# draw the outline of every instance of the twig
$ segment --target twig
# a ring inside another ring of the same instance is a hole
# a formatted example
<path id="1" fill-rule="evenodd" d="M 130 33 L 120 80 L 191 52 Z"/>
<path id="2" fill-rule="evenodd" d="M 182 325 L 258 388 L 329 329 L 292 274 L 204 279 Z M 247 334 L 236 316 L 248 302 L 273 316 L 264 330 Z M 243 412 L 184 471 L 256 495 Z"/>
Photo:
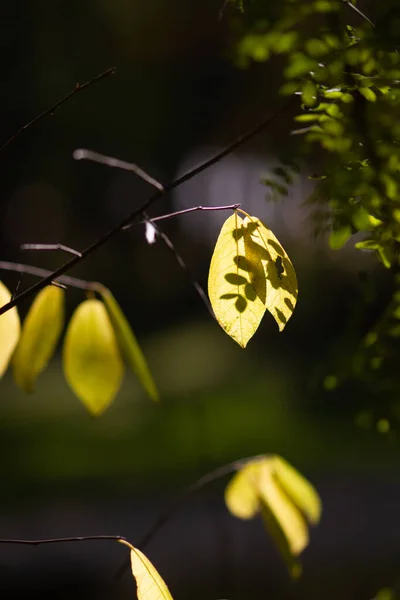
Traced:
<path id="1" fill-rule="evenodd" d="M 12 143 L 24 132 L 47 116 L 54 114 L 57 109 L 75 95 L 101 80 L 114 74 L 116 70 L 115 66 L 104 71 L 85 83 L 81 84 L 77 83 L 74 89 L 48 109 L 23 126 L 10 137 L 0 148 L 0 156 L 6 149 Z"/>
<path id="2" fill-rule="evenodd" d="M 158 216 L 150 218 L 151 217 L 147 217 L 142 223 L 149 221 L 152 223 L 168 219 L 190 213 L 198 211 L 213 211 L 232 210 L 236 210 L 241 206 L 240 202 L 235 204 L 216 206 L 203 206 L 201 205 L 194 207 L 177 211 L 163 215 Z M 132 223 L 123 227 L 123 230 L 126 230 L 138 224 L 136 223 Z"/>
<path id="3" fill-rule="evenodd" d="M 39 244 L 27 243 L 20 246 L 21 250 L 56 251 L 62 251 L 77 256 L 81 256 L 80 252 L 74 249 L 69 247 L 62 244 Z"/>
<path id="4" fill-rule="evenodd" d="M 163 241 L 172 254 L 178 264 L 186 274 L 197 293 L 210 315 L 215 319 L 215 316 L 212 309 L 207 295 L 201 286 L 190 271 L 186 263 L 175 247 L 173 243 L 160 227 L 160 226 L 154 223 L 157 218 L 153 219 L 147 218 L 145 222 L 151 223 L 159 236 Z M 144 211 L 143 216 L 147 217 L 147 213 Z"/>
<path id="5" fill-rule="evenodd" d="M 343 0 L 344 3 L 348 5 L 347 6 L 354 10 L 358 15 L 366 21 L 373 27 L 375 28 L 375 26 L 373 22 L 359 9 L 349 0 Z"/>
<path id="6" fill-rule="evenodd" d="M 163 192 L 157 190 L 149 199 L 144 202 L 142 206 L 132 212 L 113 228 L 101 236 L 94 242 L 82 251 L 81 256 L 74 257 L 65 263 L 51 274 L 22 292 L 12 300 L 0 308 L 0 315 L 3 314 L 26 299 L 37 293 L 47 285 L 71 269 L 98 249 L 123 230 L 125 226 L 129 224 L 142 214 L 157 200 L 166 193 L 176 188 L 217 163 L 263 130 L 280 116 L 290 109 L 294 104 L 294 97 L 290 102 L 286 104 L 277 111 L 263 120 L 240 136 L 233 142 L 222 150 L 213 156 L 164 187 Z"/>
<path id="7" fill-rule="evenodd" d="M 205 486 L 229 474 L 238 470 L 248 462 L 263 457 L 263 454 L 243 459 L 237 460 L 216 469 L 208 473 L 187 488 L 176 498 L 174 502 L 163 511 L 137 545 L 139 549 L 143 550 L 159 531 L 183 505 Z M 126 537 L 117 535 L 92 535 L 90 536 L 84 536 L 53 538 L 33 540 L 17 539 L 0 539 L 0 544 L 32 545 L 35 546 L 47 544 L 83 542 L 90 541 L 128 541 Z M 129 567 L 130 561 L 126 561 L 116 573 L 113 579 L 113 583 L 116 583 Z"/>
<path id="8" fill-rule="evenodd" d="M 73 152 L 73 158 L 76 160 L 88 160 L 108 166 L 108 167 L 117 168 L 135 173 L 138 177 L 142 179 L 147 183 L 151 185 L 161 192 L 164 192 L 164 186 L 145 172 L 145 171 L 135 164 L 124 161 L 85 149 L 78 149 Z"/>
<path id="9" fill-rule="evenodd" d="M 159 531 L 183 505 L 205 486 L 233 472 L 237 471 L 248 462 L 260 458 L 265 455 L 258 455 L 234 461 L 214 470 L 201 477 L 198 481 L 188 487 L 162 512 L 139 542 L 137 546 L 139 549 L 143 550 Z M 125 561 L 118 570 L 114 576 L 112 582 L 115 583 L 122 577 L 129 567 L 129 561 Z"/>
<path id="10" fill-rule="evenodd" d="M 0 539 L 0 544 L 8 544 L 31 545 L 37 546 L 39 545 L 60 543 L 64 543 L 77 542 L 110 540 L 115 541 L 121 541 L 119 540 L 127 541 L 125 537 L 121 536 L 114 535 L 98 535 L 96 536 L 79 536 L 75 537 L 55 538 L 34 540 L 12 539 Z"/>
<path id="11" fill-rule="evenodd" d="M 0 261 L 0 270 L 4 270 L 16 272 L 42 278 L 48 277 L 52 275 L 52 271 L 34 266 L 24 264 L 5 261 Z M 73 287 L 87 291 L 96 291 L 98 284 L 95 282 L 91 282 L 65 275 L 49 282 L 49 284 L 65 284 L 66 286 Z"/>

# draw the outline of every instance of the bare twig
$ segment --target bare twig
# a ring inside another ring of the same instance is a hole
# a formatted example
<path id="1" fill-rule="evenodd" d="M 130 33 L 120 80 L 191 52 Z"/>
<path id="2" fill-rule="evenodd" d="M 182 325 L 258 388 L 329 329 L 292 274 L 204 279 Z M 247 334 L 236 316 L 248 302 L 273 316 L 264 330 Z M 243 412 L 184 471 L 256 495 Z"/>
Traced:
<path id="1" fill-rule="evenodd" d="M 81 253 L 74 249 L 69 247 L 62 244 L 39 244 L 27 243 L 20 246 L 21 250 L 56 251 L 61 251 L 77 256 L 81 256 Z"/>
<path id="2" fill-rule="evenodd" d="M 148 222 L 154 223 L 162 220 L 166 220 L 174 217 L 198 211 L 212 211 L 235 210 L 241 206 L 240 202 L 235 204 L 216 206 L 203 206 L 201 205 L 194 207 L 177 211 L 163 215 L 158 216 L 150 218 L 151 217 L 146 218 L 142 223 Z M 138 224 L 136 223 L 132 223 L 122 228 L 126 230 Z"/>
<path id="3" fill-rule="evenodd" d="M 167 235 L 163 231 L 158 224 L 152 222 L 158 218 L 153 219 L 147 218 L 145 222 L 151 223 L 160 237 L 171 252 L 174 258 L 178 264 L 186 274 L 197 293 L 210 315 L 215 318 L 214 314 L 207 295 L 199 283 L 191 273 L 186 263 L 175 247 L 173 243 Z M 147 213 L 144 211 L 143 216 L 147 217 Z M 168 215 L 169 218 L 172 215 Z"/>
<path id="4" fill-rule="evenodd" d="M 151 185 L 161 192 L 165 191 L 163 185 L 145 172 L 145 171 L 135 164 L 124 161 L 111 157 L 100 154 L 100 153 L 85 149 L 78 149 L 73 152 L 73 158 L 76 160 L 88 160 L 102 164 L 113 168 L 117 168 L 135 173 L 136 175 L 147 183 Z"/>
<path id="5" fill-rule="evenodd" d="M 166 193 L 176 188 L 217 163 L 263 130 L 294 105 L 294 98 L 274 113 L 265 118 L 246 132 L 240 136 L 233 142 L 213 156 L 164 187 L 164 192 L 158 190 L 138 208 L 122 219 L 122 221 L 101 236 L 85 249 L 82 251 L 81 256 L 74 257 L 65 263 L 51 274 L 22 292 L 12 300 L 0 308 L 0 315 L 3 314 L 26 299 L 37 293 L 53 280 L 58 278 L 97 250 L 105 244 L 112 238 L 122 231 L 124 227 L 139 217 L 157 200 Z"/>
<path id="6" fill-rule="evenodd" d="M 96 541 L 104 541 L 108 540 L 117 541 L 127 541 L 125 537 L 121 536 L 114 535 L 100 535 L 96 536 L 79 536 L 75 537 L 55 538 L 34 540 L 12 539 L 0 539 L 0 544 L 8 544 L 31 545 L 37 546 L 46 544 L 67 543 L 77 542 Z"/>
<path id="7" fill-rule="evenodd" d="M 31 127 L 35 125 L 45 117 L 53 115 L 57 109 L 75 95 L 103 79 L 114 74 L 116 70 L 116 67 L 111 67 L 96 76 L 90 80 L 82 84 L 77 83 L 74 89 L 56 103 L 19 129 L 0 147 L 0 155 L 7 149 L 9 145 L 15 141 L 21 134 Z"/>
<path id="8" fill-rule="evenodd" d="M 0 261 L 0 270 L 4 270 L 16 272 L 29 275 L 36 277 L 43 278 L 51 276 L 53 273 L 49 270 L 34 266 L 24 264 L 5 261 Z M 95 282 L 91 282 L 76 278 L 64 275 L 54 280 L 52 280 L 48 283 L 55 285 L 59 284 L 80 289 L 87 291 L 96 291 L 99 284 Z"/>
<path id="9" fill-rule="evenodd" d="M 162 512 L 139 542 L 137 546 L 139 549 L 143 550 L 165 524 L 180 510 L 183 505 L 207 485 L 217 480 L 238 470 L 248 462 L 260 458 L 265 455 L 259 455 L 237 460 L 211 471 L 189 486 Z M 122 577 L 129 567 L 129 561 L 125 561 L 117 571 L 112 581 L 115 583 Z"/>
<path id="10" fill-rule="evenodd" d="M 353 10 L 362 18 L 366 21 L 373 27 L 375 28 L 375 26 L 373 22 L 358 8 L 349 0 L 343 0 L 344 3 L 348 5 L 347 6 Z"/>

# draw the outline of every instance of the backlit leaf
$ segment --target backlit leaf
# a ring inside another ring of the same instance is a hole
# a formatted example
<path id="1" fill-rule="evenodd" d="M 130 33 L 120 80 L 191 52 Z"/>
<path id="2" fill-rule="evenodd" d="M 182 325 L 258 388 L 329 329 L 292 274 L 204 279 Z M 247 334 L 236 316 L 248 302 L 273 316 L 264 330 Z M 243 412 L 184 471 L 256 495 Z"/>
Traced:
<path id="1" fill-rule="evenodd" d="M 307 523 L 316 524 L 320 519 L 321 505 L 319 497 L 312 485 L 299 473 L 281 457 L 272 455 L 254 459 L 246 463 L 231 480 L 225 491 L 225 501 L 230 512 L 241 519 L 250 519 L 260 513 L 265 526 L 277 545 L 293 577 L 299 576 L 302 568 L 296 557 L 303 551 L 308 544 L 309 537 Z"/>
<path id="2" fill-rule="evenodd" d="M 273 465 L 276 476 L 281 486 L 294 503 L 306 517 L 311 524 L 318 524 L 321 514 L 321 501 L 319 496 L 313 485 L 305 478 L 292 466 L 284 459 L 279 456 L 275 456 Z"/>
<path id="3" fill-rule="evenodd" d="M 80 304 L 73 315 L 68 327 L 65 339 L 63 353 L 63 363 L 66 379 L 74 392 L 93 415 L 97 416 L 104 412 L 113 400 L 121 384 L 123 373 L 123 365 L 115 333 L 105 306 L 99 299 L 89 299 Z"/>
<path id="4" fill-rule="evenodd" d="M 132 573 L 136 581 L 137 587 L 137 596 L 138 600 L 173 600 L 168 588 L 164 581 L 154 566 L 146 556 L 139 550 L 124 540 L 118 540 L 123 544 L 130 548 L 131 565 Z"/>
<path id="5" fill-rule="evenodd" d="M 216 243 L 210 266 L 208 282 L 208 289 L 210 301 L 217 320 L 221 326 L 240 346 L 244 348 L 257 329 L 266 309 L 264 301 L 257 295 L 249 272 L 254 269 L 245 253 L 245 238 L 248 234 L 242 218 L 236 212 L 225 221 Z M 265 278 L 262 266 L 260 273 L 254 276 Z"/>
<path id="6" fill-rule="evenodd" d="M 108 312 L 115 331 L 120 348 L 129 365 L 138 378 L 142 386 L 147 393 L 149 397 L 155 401 L 159 400 L 159 394 L 145 357 L 133 331 L 119 305 L 112 293 L 106 288 L 102 286 L 99 289 Z"/>
<path id="7" fill-rule="evenodd" d="M 40 373 L 47 365 L 55 349 L 64 324 L 64 292 L 61 288 L 54 286 L 48 286 L 40 292 L 34 301 L 24 321 L 20 338 L 12 360 L 14 378 L 18 386 L 27 392 L 32 392 L 36 379 Z"/>
<path id="8" fill-rule="evenodd" d="M 244 237 L 245 245 L 245 256 L 251 266 L 250 277 L 258 296 L 263 302 L 278 324 L 279 330 L 283 330 L 294 310 L 297 301 L 298 291 L 297 277 L 293 266 L 286 252 L 272 231 L 265 226 L 259 219 L 247 216 L 244 221 L 244 226 L 246 233 Z"/>
<path id="9" fill-rule="evenodd" d="M 0 378 L 6 370 L 19 338 L 20 334 L 20 321 L 16 307 L 12 308 L 0 316 Z M 1 281 L 0 284 L 0 308 L 11 300 L 11 293 Z"/>

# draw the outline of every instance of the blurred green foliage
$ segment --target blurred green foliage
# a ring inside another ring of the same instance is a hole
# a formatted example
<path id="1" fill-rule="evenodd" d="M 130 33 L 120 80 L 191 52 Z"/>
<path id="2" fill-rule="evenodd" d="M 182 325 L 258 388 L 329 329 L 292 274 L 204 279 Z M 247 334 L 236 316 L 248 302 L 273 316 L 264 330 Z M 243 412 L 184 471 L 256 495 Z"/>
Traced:
<path id="1" fill-rule="evenodd" d="M 265 62 L 275 55 L 284 55 L 283 78 L 280 90 L 283 95 L 298 95 L 301 101 L 301 112 L 294 117 L 297 125 L 291 133 L 304 136 L 298 160 L 318 154 L 318 172 L 313 178 L 318 181 L 307 203 L 314 209 L 315 233 L 329 232 L 330 248 L 339 251 L 350 239 L 360 251 L 374 253 L 379 262 L 390 272 L 392 297 L 376 323 L 360 343 L 353 357 L 348 357 L 346 369 L 336 366 L 336 380 L 326 379 L 326 388 L 330 390 L 347 377 L 354 377 L 396 394 L 400 389 L 400 381 L 397 358 L 400 347 L 400 311 L 398 305 L 400 292 L 399 259 L 400 237 L 400 127 L 398 117 L 400 113 L 400 55 L 398 51 L 400 40 L 400 11 L 393 2 L 380 2 L 376 27 L 370 18 L 347 1 L 303 0 L 286 0 L 275 5 L 249 0 L 243 4 L 243 18 L 236 15 L 233 28 L 234 34 L 233 52 L 237 64 L 245 68 L 252 62 Z M 276 178 L 264 180 L 268 186 L 286 196 L 291 180 L 290 169 L 284 164 L 275 172 Z"/>

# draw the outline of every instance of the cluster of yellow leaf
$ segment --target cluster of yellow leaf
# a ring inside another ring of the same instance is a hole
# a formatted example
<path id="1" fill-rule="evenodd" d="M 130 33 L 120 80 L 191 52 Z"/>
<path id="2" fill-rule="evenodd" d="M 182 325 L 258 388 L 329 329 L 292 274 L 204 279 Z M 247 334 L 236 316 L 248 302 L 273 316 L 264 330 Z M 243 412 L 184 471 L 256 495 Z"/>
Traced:
<path id="1" fill-rule="evenodd" d="M 236 212 L 225 221 L 218 237 L 210 265 L 208 284 L 209 298 L 217 320 L 221 326 L 243 349 L 257 329 L 266 310 L 270 312 L 278 324 L 279 330 L 283 329 L 294 311 L 298 294 L 298 288 L 295 270 L 287 254 L 273 233 L 259 219 L 246 215 L 243 220 Z"/>
<path id="2" fill-rule="evenodd" d="M 158 392 L 144 355 L 132 330 L 120 307 L 111 292 L 100 284 L 96 288 L 102 299 L 90 298 L 81 303 L 75 311 L 67 328 L 63 349 L 63 365 L 66 378 L 71 388 L 92 414 L 100 416 L 113 401 L 121 385 L 124 369 L 122 355 L 135 373 L 146 392 L 153 400 L 158 400 Z M 11 362 L 15 381 L 25 392 L 32 392 L 37 378 L 46 367 L 54 352 L 63 329 L 65 320 L 64 299 L 64 290 L 55 286 L 48 286 L 38 294 L 29 310 L 22 327 L 15 307 L 0 316 L 0 378 Z M 0 307 L 5 304 L 12 298 L 9 291 L 0 281 Z"/>
<path id="3" fill-rule="evenodd" d="M 319 521 L 321 513 L 321 501 L 315 489 L 302 475 L 280 456 L 274 455 L 264 455 L 244 462 L 239 471 L 232 478 L 225 491 L 225 500 L 230 513 L 242 519 L 250 519 L 260 513 L 267 529 L 277 544 L 286 562 L 292 577 L 297 578 L 301 573 L 301 566 L 297 558 L 308 544 L 308 532 L 307 521 L 315 526 Z M 125 540 L 118 541 L 130 549 L 131 569 L 136 582 L 138 600 L 173 600 L 168 587 L 150 560 L 138 549 Z"/>
<path id="4" fill-rule="evenodd" d="M 225 491 L 225 500 L 229 511 L 237 517 L 245 520 L 260 515 L 267 530 L 275 541 L 287 565 L 292 578 L 298 577 L 301 573 L 301 566 L 297 558 L 308 544 L 309 538 L 307 522 L 315 526 L 319 521 L 321 513 L 321 501 L 314 487 L 303 476 L 281 457 L 276 455 L 270 455 L 257 458 L 247 462 L 231 480 Z"/>

